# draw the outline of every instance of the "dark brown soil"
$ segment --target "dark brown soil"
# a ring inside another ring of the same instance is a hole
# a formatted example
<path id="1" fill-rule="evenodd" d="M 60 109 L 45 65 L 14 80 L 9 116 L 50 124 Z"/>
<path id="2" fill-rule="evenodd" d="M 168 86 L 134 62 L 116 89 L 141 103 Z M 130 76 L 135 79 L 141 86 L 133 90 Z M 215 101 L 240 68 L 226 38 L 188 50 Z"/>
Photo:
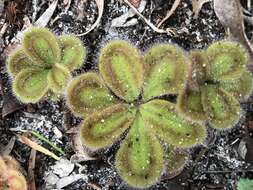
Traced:
<path id="1" fill-rule="evenodd" d="M 74 73 L 74 75 L 88 71 L 97 69 L 98 56 L 100 49 L 107 41 L 117 38 L 125 39 L 131 42 L 143 51 L 156 43 L 174 43 L 182 47 L 185 51 L 205 48 L 212 42 L 225 38 L 224 30 L 215 15 L 212 3 L 205 4 L 198 18 L 194 20 L 190 0 L 183 1 L 175 13 L 165 24 L 164 28 L 174 27 L 179 35 L 171 37 L 166 34 L 158 34 L 148 27 L 142 20 L 135 16 L 138 20 L 138 24 L 131 27 L 111 28 L 111 21 L 126 12 L 128 7 L 116 0 L 106 0 L 103 17 L 98 27 L 87 35 L 81 38 L 87 49 L 87 58 L 83 67 Z M 6 56 L 6 49 L 18 32 L 22 29 L 24 23 L 23 19 L 27 16 L 32 21 L 36 20 L 48 7 L 48 1 L 37 0 L 15 0 L 17 10 L 15 20 L 11 19 L 13 15 L 6 16 L 9 1 L 5 1 L 2 11 L 0 1 L 0 30 L 5 22 L 9 24 L 0 42 L 0 87 L 1 91 L 0 102 L 0 111 L 4 114 L 7 105 L 11 104 L 9 114 L 0 118 L 0 150 L 7 144 L 12 136 L 16 134 L 12 129 L 32 129 L 39 132 L 65 150 L 68 159 L 74 153 L 70 136 L 65 133 L 64 119 L 67 109 L 64 104 L 64 98 L 56 102 L 46 101 L 32 105 L 21 105 L 11 94 L 10 79 L 7 74 L 5 66 Z M 252 165 L 253 157 L 241 158 L 238 153 L 238 145 L 246 136 L 250 136 L 252 131 L 248 130 L 249 123 L 253 118 L 253 101 L 250 99 L 243 104 L 244 114 L 239 124 L 231 130 L 219 132 L 209 128 L 210 137 L 204 144 L 190 150 L 192 156 L 187 165 L 180 175 L 171 180 L 165 179 L 150 189 L 171 190 L 204 190 L 209 189 L 234 190 L 237 180 L 241 177 L 253 178 Z M 100 160 L 81 163 L 84 167 L 82 173 L 87 176 L 87 180 L 80 180 L 64 188 L 65 190 L 94 189 L 90 183 L 104 190 L 122 189 L 129 189 L 120 179 L 113 166 L 114 154 L 117 147 L 114 147 L 103 154 Z M 81 0 L 76 0 L 71 3 L 70 9 L 65 13 L 61 14 L 66 6 L 60 0 L 51 21 L 57 16 L 62 15 L 55 23 L 46 26 L 57 34 L 68 33 L 81 33 L 88 29 L 95 20 L 98 14 L 95 1 L 91 0 L 85 1 L 83 9 L 84 15 L 82 19 L 78 21 L 78 16 Z M 38 152 L 36 159 L 36 167 L 35 172 L 37 189 L 56 189 L 53 187 L 49 188 L 44 178 L 50 173 L 56 161 Z M 155 24 L 166 15 L 166 11 L 171 8 L 173 1 L 159 0 L 154 0 L 151 8 L 151 1 L 148 1 L 143 14 Z M 27 172 L 30 149 L 17 141 L 11 153 L 18 160 Z M 78 124 L 81 120 L 70 116 L 71 128 Z M 63 138 L 58 138 L 54 132 L 55 127 L 63 133 Z M 37 10 L 35 11 L 33 5 L 37 1 Z M 79 172 L 77 166 L 73 173 Z M 48 145 L 42 144 L 53 151 Z"/>

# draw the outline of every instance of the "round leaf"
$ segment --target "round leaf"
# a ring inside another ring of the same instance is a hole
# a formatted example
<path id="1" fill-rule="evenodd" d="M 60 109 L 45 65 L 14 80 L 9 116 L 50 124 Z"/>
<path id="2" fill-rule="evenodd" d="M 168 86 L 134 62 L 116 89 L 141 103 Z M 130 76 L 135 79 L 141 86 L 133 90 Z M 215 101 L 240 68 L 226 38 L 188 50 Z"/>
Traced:
<path id="1" fill-rule="evenodd" d="M 61 59 L 60 64 L 63 65 L 71 71 L 80 67 L 82 64 L 84 60 L 85 56 L 85 48 L 84 48 L 82 43 L 79 38 L 74 37 L 76 36 L 68 35 L 62 35 L 64 36 L 60 36 L 58 41 L 61 48 Z"/>
<path id="2" fill-rule="evenodd" d="M 22 71 L 21 71 L 15 78 L 13 82 L 13 91 L 14 93 L 20 100 L 21 101 L 25 103 L 35 103 L 39 101 L 47 92 L 48 91 L 47 76 L 49 71 L 47 70 L 41 70 L 27 69 Z"/>
<path id="3" fill-rule="evenodd" d="M 199 143 L 203 142 L 206 136 L 206 130 L 203 126 L 196 123 L 188 122 L 190 121 L 185 120 L 176 113 L 175 109 L 175 105 L 167 101 L 163 100 L 154 100 L 142 105 L 140 111 L 144 120 L 150 124 L 150 128 L 162 139 L 169 144 L 176 147 L 185 148 L 191 147 Z"/>
<path id="4" fill-rule="evenodd" d="M 167 171 L 169 175 L 173 176 L 177 174 L 178 172 L 182 171 L 185 165 L 187 160 L 188 160 L 189 155 L 186 151 L 180 150 L 177 149 L 171 146 L 169 146 L 168 150 L 167 148 L 166 157 L 168 162 Z"/>
<path id="5" fill-rule="evenodd" d="M 129 133 L 124 141 L 121 145 L 117 153 L 116 158 L 116 168 L 119 174 L 126 183 L 131 186 L 135 188 L 147 188 L 156 183 L 160 178 L 163 171 L 164 165 L 164 152 L 162 146 L 157 138 L 146 128 L 146 124 L 142 119 L 140 115 L 137 115 L 133 124 L 130 129 Z"/>
<path id="6" fill-rule="evenodd" d="M 107 44 L 106 48 L 103 48 L 100 56 L 99 65 L 99 69 L 102 76 L 105 82 L 116 95 L 121 98 L 129 102 L 136 100 L 140 94 L 143 82 L 143 66 L 141 58 L 137 49 L 133 47 L 128 43 L 124 41 L 119 40 L 115 40 Z"/>
<path id="7" fill-rule="evenodd" d="M 40 68 L 32 62 L 27 56 L 22 49 L 20 49 L 11 54 L 8 60 L 7 65 L 8 72 L 14 77 L 18 74 L 21 70 L 31 68 Z"/>
<path id="8" fill-rule="evenodd" d="M 205 111 L 208 115 L 209 122 L 211 126 L 211 127 L 219 129 L 224 129 L 233 127 L 238 121 L 240 117 L 240 105 L 237 99 L 233 97 L 234 96 L 230 94 L 221 88 L 220 88 L 216 85 L 208 85 L 203 87 L 201 91 L 202 97 L 202 103 Z"/>
<path id="9" fill-rule="evenodd" d="M 129 128 L 134 118 L 136 111 L 131 109 L 126 105 L 118 104 L 105 109 L 103 111 L 94 113 L 89 116 L 81 125 L 80 130 L 80 135 L 82 142 L 85 146 L 93 151 L 96 151 L 103 148 L 110 147 L 114 142 L 118 140 L 125 130 Z"/>
<path id="10" fill-rule="evenodd" d="M 144 87 L 143 98 L 146 100 L 150 99 L 153 97 L 160 96 L 166 94 L 177 94 L 184 88 L 186 81 L 188 70 L 188 63 L 186 59 L 182 50 L 172 45 L 162 44 L 152 47 L 146 54 L 144 60 L 144 68 L 145 72 L 144 79 Z"/>
<path id="11" fill-rule="evenodd" d="M 99 77 L 96 73 L 85 73 L 73 79 L 70 83 L 67 89 L 67 103 L 69 107 L 73 112 L 75 115 L 79 116 L 83 116 L 108 107 L 118 102 L 105 86 Z"/>
<path id="12" fill-rule="evenodd" d="M 219 81 L 226 80 L 231 80 L 238 79 L 242 74 L 246 65 L 249 61 L 248 56 L 245 49 L 239 44 L 235 42 L 223 41 L 219 42 L 217 42 L 213 44 L 207 49 L 208 61 L 209 62 L 208 67 L 208 72 L 209 80 Z"/>
<path id="13" fill-rule="evenodd" d="M 252 92 L 253 84 L 253 80 L 252 75 L 249 70 L 245 70 L 240 78 L 235 80 L 223 81 L 221 83 L 221 87 L 225 90 L 230 93 L 237 99 L 241 101 L 247 100 L 251 94 Z"/>
<path id="14" fill-rule="evenodd" d="M 53 33 L 51 33 L 48 29 L 44 28 L 32 28 L 30 29 L 24 33 L 23 42 L 23 47 L 26 54 L 37 64 L 41 66 L 47 67 L 51 67 L 54 64 L 59 62 L 60 60 L 60 49 L 56 38 Z"/>

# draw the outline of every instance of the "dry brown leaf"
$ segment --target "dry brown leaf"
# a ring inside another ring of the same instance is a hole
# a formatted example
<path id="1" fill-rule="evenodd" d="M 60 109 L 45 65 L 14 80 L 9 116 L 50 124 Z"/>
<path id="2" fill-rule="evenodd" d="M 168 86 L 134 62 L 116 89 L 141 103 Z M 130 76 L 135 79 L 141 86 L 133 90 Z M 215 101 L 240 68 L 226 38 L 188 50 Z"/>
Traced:
<path id="1" fill-rule="evenodd" d="M 17 135 L 19 141 L 25 144 L 35 150 L 45 154 L 55 159 L 56 160 L 60 160 L 60 158 L 53 153 L 47 149 L 43 147 L 35 142 L 34 142 L 28 138 L 22 135 Z"/>
<path id="2" fill-rule="evenodd" d="M 52 16 L 58 4 L 58 0 L 54 0 L 49 6 L 46 10 L 37 20 L 34 24 L 34 26 L 41 27 L 45 27 L 48 23 Z"/>
<path id="3" fill-rule="evenodd" d="M 170 18 L 170 17 L 175 11 L 181 2 L 181 0 L 175 0 L 172 6 L 172 7 L 167 13 L 165 17 L 166 18 L 164 18 L 158 23 L 157 27 L 160 28 L 160 27 L 164 22 Z"/>
<path id="4" fill-rule="evenodd" d="M 213 1 L 211 0 L 192 0 L 192 9 L 194 14 L 194 18 L 197 18 L 202 7 L 205 3 Z"/>
<path id="5" fill-rule="evenodd" d="M 98 8 L 98 14 L 99 14 L 97 19 L 93 25 L 92 25 L 90 29 L 83 33 L 79 34 L 75 35 L 78 36 L 80 36 L 78 37 L 86 35 L 90 32 L 99 24 L 103 14 L 104 8 L 104 0 L 95 0 Z"/>

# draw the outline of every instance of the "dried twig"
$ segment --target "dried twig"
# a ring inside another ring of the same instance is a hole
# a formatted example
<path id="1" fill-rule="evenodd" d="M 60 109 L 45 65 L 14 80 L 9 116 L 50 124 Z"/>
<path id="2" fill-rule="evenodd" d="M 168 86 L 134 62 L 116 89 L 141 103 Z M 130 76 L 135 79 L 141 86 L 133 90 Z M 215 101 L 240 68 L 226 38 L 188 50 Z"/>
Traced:
<path id="1" fill-rule="evenodd" d="M 104 9 L 104 0 L 96 0 L 96 2 L 98 9 L 99 14 L 97 20 L 95 22 L 88 31 L 84 32 L 85 33 L 78 34 L 75 36 L 80 36 L 78 37 L 86 35 L 94 29 L 99 23 L 102 17 Z"/>
<path id="2" fill-rule="evenodd" d="M 242 173 L 249 172 L 253 172 L 253 168 L 249 168 L 249 169 L 234 170 L 228 170 L 220 171 L 222 170 L 214 171 L 203 171 L 202 173 L 214 174 L 218 174 L 233 173 Z"/>
<path id="3" fill-rule="evenodd" d="M 43 147 L 35 142 L 34 142 L 28 138 L 22 135 L 17 135 L 19 141 L 25 144 L 33 149 L 43 153 L 55 159 L 56 160 L 60 160 L 60 158 L 53 153 L 47 149 Z"/>
<path id="4" fill-rule="evenodd" d="M 170 17 L 175 11 L 181 2 L 181 0 L 175 0 L 172 6 L 172 7 L 167 13 L 165 17 L 166 18 L 164 18 L 158 23 L 157 27 L 160 28 L 163 23 L 170 18 Z"/>
<path id="5" fill-rule="evenodd" d="M 28 165 L 28 190 L 36 190 L 36 186 L 34 172 L 35 164 L 36 154 L 36 150 L 32 149 L 31 152 Z"/>
<path id="6" fill-rule="evenodd" d="M 147 25 L 156 32 L 159 33 L 165 33 L 169 35 L 175 35 L 175 32 L 173 30 L 169 29 L 169 28 L 165 30 L 157 28 L 156 26 L 149 21 L 131 4 L 128 0 L 124 0 L 125 3 L 131 8 L 132 8 L 135 13 L 146 22 Z"/>

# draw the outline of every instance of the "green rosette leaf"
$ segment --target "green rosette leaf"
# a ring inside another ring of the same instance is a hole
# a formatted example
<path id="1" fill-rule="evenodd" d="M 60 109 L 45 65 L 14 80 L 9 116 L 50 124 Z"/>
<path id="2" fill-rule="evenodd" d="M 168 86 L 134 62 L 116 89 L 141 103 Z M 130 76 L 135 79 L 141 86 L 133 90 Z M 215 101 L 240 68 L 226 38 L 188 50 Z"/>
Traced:
<path id="1" fill-rule="evenodd" d="M 136 110 L 130 109 L 127 105 L 121 104 L 116 105 L 112 106 L 105 109 L 100 112 L 93 113 L 81 124 L 80 129 L 80 137 L 83 144 L 88 148 L 93 151 L 97 151 L 104 148 L 110 147 L 114 142 L 118 140 L 123 133 L 127 130 L 132 123 L 135 115 Z"/>
<path id="2" fill-rule="evenodd" d="M 230 93 L 237 99 L 240 101 L 244 101 L 248 99 L 252 92 L 253 84 L 253 80 L 251 72 L 245 69 L 245 70 L 240 78 L 235 80 L 223 81 L 220 84 L 223 89 Z"/>
<path id="3" fill-rule="evenodd" d="M 127 182 L 127 184 L 135 188 L 147 188 L 151 186 L 157 182 L 161 176 L 164 168 L 164 153 L 163 148 L 159 141 L 146 127 L 146 123 L 142 119 L 140 114 L 137 114 L 133 124 L 130 129 L 129 133 L 124 141 L 121 145 L 117 153 L 116 158 L 116 168 L 119 174 L 123 180 Z"/>
<path id="4" fill-rule="evenodd" d="M 202 104 L 206 113 L 208 114 L 208 119 L 211 126 L 211 127 L 219 129 L 225 129 L 233 127 L 238 121 L 240 117 L 240 104 L 236 98 L 232 95 L 216 85 L 207 85 L 202 88 L 201 92 L 202 100 Z"/>
<path id="5" fill-rule="evenodd" d="M 212 44 L 207 50 L 207 54 L 209 63 L 208 66 L 208 74 L 209 80 L 217 81 L 230 80 L 234 80 L 240 78 L 244 70 L 246 65 L 249 62 L 247 53 L 245 49 L 239 43 L 226 41 L 222 41 Z"/>
<path id="6" fill-rule="evenodd" d="M 22 49 L 19 49 L 13 53 L 9 56 L 9 58 L 7 62 L 7 68 L 9 73 L 14 77 L 22 70 L 24 69 L 28 69 L 35 68 L 33 69 L 40 68 L 32 62 L 32 60 L 27 57 Z"/>
<path id="7" fill-rule="evenodd" d="M 188 61 L 184 55 L 182 50 L 172 45 L 164 44 L 160 44 L 162 45 L 157 45 L 152 48 L 145 54 L 144 61 L 144 68 L 145 72 L 144 79 L 143 100 L 148 100 L 154 97 L 159 96 L 166 94 L 178 94 L 184 87 L 186 82 L 188 70 Z"/>
<path id="8" fill-rule="evenodd" d="M 201 122 L 206 120 L 207 118 L 207 116 L 205 112 L 202 104 L 201 95 L 201 91 L 193 91 L 189 89 L 186 88 L 183 92 L 180 93 L 177 99 L 177 102 L 176 107 L 180 115 L 182 115 L 182 117 L 186 117 L 188 119 L 193 121 L 197 121 Z"/>
<path id="9" fill-rule="evenodd" d="M 52 91 L 52 92 L 56 93 L 60 93 L 66 88 L 67 84 L 71 77 L 70 72 L 66 68 L 59 64 L 55 64 L 51 70 L 50 71 L 47 78 L 49 87 Z"/>
<path id="10" fill-rule="evenodd" d="M 127 102 L 131 102 L 135 100 L 139 97 L 143 83 L 143 65 L 140 54 L 139 54 L 138 50 L 125 41 L 119 40 L 114 40 L 107 44 L 107 46 L 103 48 L 100 56 L 99 65 L 100 74 L 109 88 L 119 97 L 127 101 Z"/>
<path id="11" fill-rule="evenodd" d="M 70 83 L 67 88 L 67 104 L 73 113 L 78 116 L 84 116 L 105 108 L 110 106 L 118 102 L 119 102 L 110 92 L 106 87 L 103 82 L 100 78 L 96 73 L 85 73 L 73 79 Z"/>
<path id="12" fill-rule="evenodd" d="M 60 60 L 60 49 L 56 38 L 54 34 L 47 29 L 45 28 L 32 28 L 30 29 L 24 33 L 23 42 L 23 47 L 26 55 L 30 58 L 37 64 L 46 68 L 50 68 L 53 64 L 58 63 Z"/>
<path id="13" fill-rule="evenodd" d="M 61 48 L 61 59 L 60 64 L 64 66 L 70 70 L 68 71 L 71 71 L 80 67 L 81 67 L 85 57 L 85 49 L 80 39 L 72 35 L 64 35 L 59 37 L 58 41 Z"/>
<path id="14" fill-rule="evenodd" d="M 20 72 L 14 79 L 13 84 L 13 90 L 14 94 L 18 97 L 18 99 L 24 103 L 35 103 L 37 102 L 44 97 L 48 90 L 47 76 L 49 71 L 50 70 L 43 70 L 25 69 Z"/>
<path id="15" fill-rule="evenodd" d="M 203 142 L 206 136 L 206 131 L 205 127 L 196 123 L 188 122 L 190 121 L 185 120 L 181 117 L 178 114 L 175 110 L 175 105 L 167 101 L 163 100 L 156 99 L 144 104 L 141 106 L 140 111 L 144 120 L 150 124 L 152 130 L 162 139 L 169 144 L 176 147 L 183 148 L 188 148 L 193 146 L 199 143 Z"/>
<path id="16" fill-rule="evenodd" d="M 169 146 L 166 153 L 166 159 L 168 162 L 167 171 L 169 175 L 174 176 L 183 170 L 184 167 L 189 157 L 189 154 L 185 151 L 176 149 L 175 147 Z"/>

